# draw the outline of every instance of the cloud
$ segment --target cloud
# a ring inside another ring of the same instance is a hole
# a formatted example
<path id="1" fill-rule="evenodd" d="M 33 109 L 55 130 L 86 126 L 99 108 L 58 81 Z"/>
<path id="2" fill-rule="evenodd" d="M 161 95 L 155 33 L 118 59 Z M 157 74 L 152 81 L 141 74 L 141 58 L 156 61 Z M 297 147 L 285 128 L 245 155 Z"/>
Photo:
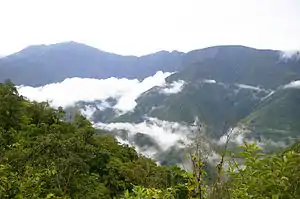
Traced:
<path id="1" fill-rule="evenodd" d="M 41 101 L 49 101 L 52 106 L 56 107 L 60 106 L 64 107 L 74 105 L 78 101 L 84 101 L 91 102 L 97 100 L 104 100 L 109 98 L 113 98 L 117 99 L 117 104 L 113 107 L 122 112 L 132 111 L 136 105 L 135 99 L 142 93 L 155 86 L 166 86 L 165 78 L 169 76 L 172 73 L 164 73 L 160 71 L 154 75 L 146 78 L 142 81 L 135 79 L 129 79 L 123 78 L 119 79 L 114 77 L 106 79 L 75 78 L 70 78 L 66 79 L 62 82 L 49 84 L 44 86 L 39 87 L 21 86 L 17 86 L 19 93 L 30 100 Z"/>
<path id="2" fill-rule="evenodd" d="M 250 133 L 250 131 L 248 129 L 237 126 L 233 128 L 230 128 L 227 133 L 220 137 L 220 138 L 217 142 L 218 145 L 223 145 L 225 144 L 227 140 L 227 136 L 231 137 L 230 138 L 229 142 L 232 143 L 234 143 L 238 145 L 242 145 L 245 139 L 245 135 Z"/>
<path id="3" fill-rule="evenodd" d="M 164 73 L 160 71 L 153 76 L 148 77 L 144 79 L 141 83 L 137 84 L 135 87 L 131 87 L 130 91 L 125 93 L 126 94 L 122 95 L 115 106 L 116 109 L 126 112 L 126 111 L 130 111 L 134 109 L 137 103 L 136 103 L 135 99 L 137 99 L 139 95 L 146 91 L 155 86 L 163 86 L 166 84 L 165 79 L 167 77 L 173 73 Z"/>
<path id="4" fill-rule="evenodd" d="M 238 87 L 244 89 L 248 89 L 252 90 L 261 91 L 262 89 L 258 87 L 256 87 L 249 85 L 241 84 L 237 84 Z"/>
<path id="5" fill-rule="evenodd" d="M 216 80 L 204 79 L 206 80 L 203 80 L 204 83 L 213 84 L 217 83 Z"/>
<path id="6" fill-rule="evenodd" d="M 295 80 L 297 81 L 292 81 L 292 82 L 282 87 L 285 89 L 294 88 L 300 89 L 300 80 Z"/>
<path id="7" fill-rule="evenodd" d="M 291 59 L 300 60 L 300 51 L 298 50 L 292 50 L 288 51 L 281 51 L 280 54 L 280 59 L 283 60 L 287 60 Z"/>
<path id="8" fill-rule="evenodd" d="M 269 94 L 262 98 L 261 97 L 261 101 L 263 101 L 267 99 L 275 93 L 275 91 L 271 91 Z"/>
<path id="9" fill-rule="evenodd" d="M 129 142 L 135 134 L 141 133 L 150 136 L 158 144 L 160 148 L 164 151 L 175 145 L 179 147 L 190 142 L 189 141 L 188 135 L 192 132 L 193 128 L 176 122 L 170 122 L 161 120 L 154 118 L 148 118 L 147 120 L 140 123 L 135 124 L 131 123 L 108 123 L 110 124 L 102 123 L 98 123 L 94 125 L 97 128 L 103 129 L 111 131 L 120 130 L 124 130 L 128 131 L 128 136 Z"/>
<path id="10" fill-rule="evenodd" d="M 92 120 L 94 112 L 97 110 L 96 108 L 90 105 L 85 106 L 83 109 L 80 110 L 81 114 L 87 118 L 87 119 Z"/>
<path id="11" fill-rule="evenodd" d="M 159 92 L 166 94 L 174 94 L 178 93 L 183 89 L 184 85 L 185 82 L 181 80 L 173 82 L 165 88 L 164 88 Z"/>

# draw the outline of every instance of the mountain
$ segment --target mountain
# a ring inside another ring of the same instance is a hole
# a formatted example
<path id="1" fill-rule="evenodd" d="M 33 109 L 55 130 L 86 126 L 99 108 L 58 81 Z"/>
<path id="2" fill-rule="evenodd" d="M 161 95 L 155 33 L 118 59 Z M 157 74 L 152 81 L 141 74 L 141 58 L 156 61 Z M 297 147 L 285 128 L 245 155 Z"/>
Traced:
<path id="1" fill-rule="evenodd" d="M 297 106 L 298 90 L 292 89 L 282 89 L 284 85 L 296 80 L 300 80 L 300 60 L 297 55 L 286 57 L 281 51 L 256 49 L 243 46 L 216 46 L 184 53 L 176 51 L 169 52 L 163 51 L 139 57 L 133 56 L 123 56 L 105 52 L 89 46 L 73 42 L 67 42 L 51 45 L 31 46 L 18 53 L 11 55 L 0 60 L 0 80 L 11 78 L 15 84 L 38 86 L 53 82 L 59 82 L 70 77 L 103 78 L 114 77 L 137 78 L 141 79 L 153 74 L 159 70 L 175 72 L 166 79 L 166 85 L 154 87 L 140 95 L 136 100 L 137 104 L 133 111 L 120 112 L 114 108 L 119 99 L 109 98 L 104 100 L 86 101 L 77 102 L 74 107 L 67 107 L 70 112 L 79 109 L 97 125 L 109 128 L 126 127 L 126 131 L 117 132 L 117 136 L 136 145 L 143 149 L 142 143 L 149 142 L 158 152 L 174 151 L 172 147 L 180 145 L 178 137 L 173 138 L 172 143 L 162 143 L 168 146 L 168 150 L 156 146 L 161 137 L 151 134 L 149 128 L 163 128 L 163 122 L 169 122 L 168 136 L 174 134 L 181 136 L 189 130 L 183 131 L 178 126 L 191 126 L 197 121 L 206 126 L 208 136 L 215 140 L 220 139 L 229 128 L 244 126 L 253 133 L 247 135 L 248 138 L 260 138 L 262 133 L 264 138 L 279 141 L 298 138 L 300 129 L 297 121 L 300 111 Z M 135 133 L 130 133 L 133 129 Z"/>
<path id="2" fill-rule="evenodd" d="M 50 83 L 63 81 L 64 79 L 73 77 L 92 78 L 102 79 L 111 77 L 126 78 L 143 78 L 155 74 L 158 70 L 165 71 L 175 71 L 181 66 L 180 58 L 182 53 L 175 51 L 171 52 L 163 51 L 148 55 L 139 57 L 133 56 L 123 56 L 111 53 L 108 53 L 86 45 L 74 42 L 66 42 L 50 45 L 44 45 L 30 46 L 19 52 L 6 57 L 0 60 L 0 81 L 10 78 L 17 85 L 21 84 L 25 85 L 38 86 L 44 85 Z"/>
<path id="3" fill-rule="evenodd" d="M 274 50 L 262 50 L 241 46 L 216 46 L 193 51 L 186 53 L 175 51 L 170 52 L 166 51 L 162 51 L 140 57 L 132 56 L 123 56 L 106 52 L 100 50 L 84 44 L 73 42 L 64 42 L 59 44 L 29 46 L 19 52 L 3 58 L 0 61 L 0 82 L 8 78 L 18 85 L 20 84 L 34 86 L 41 86 L 49 83 L 60 82 L 67 78 L 77 77 L 102 79 L 111 77 L 126 78 L 137 78 L 141 79 L 154 74 L 158 71 L 171 72 L 180 71 L 180 72 L 168 78 L 169 82 L 180 79 L 187 81 L 196 80 L 200 78 L 205 79 L 213 79 L 219 82 L 244 84 L 269 88 L 275 88 L 280 85 L 286 84 L 295 79 L 300 79 L 299 59 L 289 59 L 289 61 L 280 58 L 282 52 Z"/>
<path id="4" fill-rule="evenodd" d="M 204 79 L 212 79 L 221 82 L 233 84 L 243 84 L 270 89 L 274 89 L 282 85 L 287 84 L 294 80 L 300 79 L 300 59 L 282 59 L 281 51 L 267 50 L 261 50 L 240 46 L 218 46 L 189 52 L 184 59 L 189 60 L 187 67 L 185 67 L 180 72 L 168 78 L 170 82 L 179 79 L 187 81 L 193 81 L 201 78 Z"/>
<path id="5" fill-rule="evenodd" d="M 186 83 L 180 92 L 171 94 L 162 93 L 162 89 L 154 88 L 141 96 L 136 100 L 138 104 L 133 112 L 129 112 L 114 119 L 112 122 L 141 122 L 144 117 L 154 117 L 163 120 L 177 122 L 184 122 L 189 124 L 193 124 L 195 120 L 199 120 L 199 122 L 207 126 L 213 137 L 218 137 L 223 134 L 225 122 L 227 124 L 226 128 L 236 124 L 241 119 L 245 117 L 260 103 L 262 99 L 272 91 L 244 88 L 238 85 L 232 85 L 221 83 L 215 83 L 199 80 L 194 82 Z"/>
<path id="6" fill-rule="evenodd" d="M 114 119 L 113 122 L 140 122 L 146 117 L 154 117 L 168 121 L 185 122 L 191 124 L 197 119 L 202 123 L 208 126 L 211 133 L 214 137 L 220 137 L 224 132 L 224 126 L 226 122 L 225 130 L 236 125 L 254 111 L 259 110 L 273 92 L 277 92 L 275 96 L 282 96 L 282 90 L 277 88 L 300 78 L 300 59 L 282 59 L 280 51 L 265 50 L 261 50 L 240 46 L 218 46 L 190 52 L 185 55 L 183 63 L 188 64 L 176 73 L 168 77 L 167 81 L 169 85 L 174 84 L 174 82 L 183 81 L 184 85 L 182 89 L 179 93 L 165 94 L 161 92 L 163 88 L 153 88 L 142 95 L 136 100 L 138 104 L 133 112 L 129 112 Z M 293 119 L 289 116 L 286 116 L 286 120 L 294 121 L 297 117 Z M 285 117 L 286 112 L 278 111 Z M 275 118 L 281 115 L 274 115 Z M 290 98 L 295 99 L 295 95 Z"/>

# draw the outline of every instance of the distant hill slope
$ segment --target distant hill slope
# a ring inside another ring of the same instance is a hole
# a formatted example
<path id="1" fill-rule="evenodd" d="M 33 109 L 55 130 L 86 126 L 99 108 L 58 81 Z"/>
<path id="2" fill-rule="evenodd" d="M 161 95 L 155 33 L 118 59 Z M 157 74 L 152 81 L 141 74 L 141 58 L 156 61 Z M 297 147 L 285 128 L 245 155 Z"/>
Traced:
<path id="1" fill-rule="evenodd" d="M 187 65 L 178 72 L 167 78 L 167 82 L 171 84 L 176 81 L 181 80 L 185 81 L 185 86 L 180 92 L 169 95 L 165 95 L 160 92 L 159 88 L 154 88 L 142 95 L 137 101 L 138 104 L 134 111 L 118 117 L 112 121 L 125 122 L 141 122 L 146 116 L 156 117 L 162 120 L 193 123 L 197 117 L 202 123 L 206 124 L 216 137 L 222 135 L 224 123 L 227 122 L 231 127 L 236 125 L 244 118 L 259 108 L 266 97 L 281 86 L 290 83 L 291 81 L 300 79 L 300 59 L 281 59 L 281 55 L 279 51 L 265 50 L 261 50 L 240 46 L 218 46 L 194 51 L 185 54 L 183 62 Z M 284 119 L 294 122 L 298 117 L 288 116 Z M 280 96 L 284 93 L 281 91 L 275 94 Z M 291 99 L 297 100 L 296 96 L 291 96 Z M 283 108 L 280 113 L 285 114 Z M 280 117 L 279 113 L 273 117 Z"/>
<path id="2" fill-rule="evenodd" d="M 100 79 L 112 77 L 139 78 L 143 78 L 155 74 L 158 70 L 165 71 L 177 71 L 181 64 L 180 59 L 182 53 L 176 51 L 172 52 L 163 51 L 141 57 L 129 56 L 123 56 L 105 52 L 86 45 L 74 42 L 66 42 L 52 45 L 43 45 L 31 46 L 19 52 L 6 57 L 0 60 L 0 82 L 6 79 L 10 79 L 16 84 L 21 84 L 35 86 L 45 85 L 45 84 L 62 81 L 66 78 L 77 77 L 92 78 L 96 78 Z"/>
<path id="3" fill-rule="evenodd" d="M 283 89 L 276 92 L 266 100 L 257 107 L 250 115 L 240 122 L 250 128 L 254 136 L 266 138 L 271 138 L 276 141 L 283 141 L 290 142 L 290 138 L 293 141 L 300 138 L 300 121 L 299 123 L 300 115 L 300 89 L 292 88 L 288 89 Z"/>
<path id="4" fill-rule="evenodd" d="M 209 129 L 213 136 L 221 136 L 224 130 L 223 129 L 226 122 L 227 124 L 227 129 L 230 126 L 234 126 L 237 122 L 251 113 L 260 102 L 262 98 L 267 96 L 271 91 L 247 89 L 243 89 L 236 85 L 225 85 L 221 83 L 207 83 L 200 81 L 186 84 L 181 92 L 176 93 L 169 95 L 164 94 L 157 88 L 152 89 L 136 100 L 138 104 L 134 111 L 118 117 L 111 121 L 116 122 L 141 122 L 144 117 L 155 117 L 162 120 L 179 122 L 183 122 L 191 124 L 198 118 L 200 123 L 205 124 Z"/>
<path id="5" fill-rule="evenodd" d="M 35 86 L 44 85 L 50 83 L 63 81 L 65 78 L 78 77 L 102 79 L 112 77 L 139 78 L 141 79 L 154 74 L 159 70 L 170 72 L 179 71 L 179 73 L 172 75 L 168 80 L 170 82 L 177 79 L 182 79 L 186 81 L 192 81 L 200 78 L 205 79 L 213 79 L 220 82 L 245 84 L 264 87 L 265 88 L 275 88 L 280 85 L 288 83 L 293 80 L 300 79 L 300 59 L 280 60 L 280 51 L 272 50 L 260 50 L 243 46 L 218 46 L 206 48 L 185 53 L 174 51 L 171 52 L 163 51 L 139 57 L 133 56 L 123 56 L 102 51 L 98 49 L 82 44 L 74 42 L 66 42 L 50 45 L 40 45 L 28 47 L 19 52 L 0 59 L 0 82 L 10 78 L 17 85 L 21 84 Z"/>
<path id="6" fill-rule="evenodd" d="M 105 52 L 86 45 L 74 42 L 66 42 L 57 44 L 32 46 L 0 60 L 0 81 L 10 78 L 16 84 L 38 86 L 54 82 L 58 82 L 70 77 L 101 78 L 115 77 L 142 78 L 152 75 L 159 70 L 166 71 L 178 71 L 167 78 L 167 82 L 171 84 L 179 80 L 184 80 L 184 86 L 180 92 L 168 94 L 163 94 L 160 88 L 155 87 L 146 92 L 137 99 L 137 105 L 133 112 L 129 112 L 118 116 L 112 107 L 102 110 L 97 110 L 93 117 L 96 122 L 141 122 L 146 117 L 155 117 L 162 120 L 191 123 L 197 118 L 208 126 L 214 136 L 222 136 L 224 123 L 228 120 L 230 127 L 241 123 L 245 124 L 251 128 L 256 127 L 255 132 L 267 135 L 269 131 L 278 132 L 278 136 L 291 136 L 298 135 L 300 128 L 298 120 L 300 116 L 300 111 L 297 105 L 300 101 L 299 90 L 292 89 L 284 90 L 277 88 L 294 80 L 300 80 L 300 58 L 294 57 L 282 59 L 280 51 L 272 50 L 260 50 L 243 46 L 216 46 L 184 53 L 176 51 L 171 52 L 163 51 L 141 57 L 131 56 L 123 56 Z M 77 105 L 82 108 L 88 104 L 82 102 Z M 264 100 L 272 91 L 277 91 L 268 98 Z M 92 106 L 98 102 L 91 102 Z"/>
<path id="7" fill-rule="evenodd" d="M 179 73 L 173 75 L 168 78 L 169 82 L 180 79 L 187 81 L 193 81 L 201 78 L 206 79 L 212 79 L 221 82 L 232 84 L 244 84 L 274 89 L 280 86 L 291 82 L 291 81 L 300 79 L 300 59 L 281 59 L 281 52 L 272 50 L 261 50 L 240 46 L 218 46 L 190 52 L 184 57 L 187 63 L 189 59 L 189 64 Z"/>

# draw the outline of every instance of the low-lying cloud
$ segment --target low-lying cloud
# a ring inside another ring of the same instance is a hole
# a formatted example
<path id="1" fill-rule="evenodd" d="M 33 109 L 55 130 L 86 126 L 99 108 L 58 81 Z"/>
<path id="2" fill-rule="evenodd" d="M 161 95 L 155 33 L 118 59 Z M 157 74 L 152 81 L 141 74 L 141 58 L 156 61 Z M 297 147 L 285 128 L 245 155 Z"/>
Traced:
<path id="1" fill-rule="evenodd" d="M 264 90 L 258 87 L 253 86 L 244 84 L 237 84 L 238 87 L 244 89 L 254 90 L 259 91 Z"/>
<path id="2" fill-rule="evenodd" d="M 209 84 L 213 84 L 217 83 L 216 80 L 208 79 L 204 79 L 203 82 Z"/>
<path id="3" fill-rule="evenodd" d="M 178 93 L 183 89 L 184 85 L 184 81 L 181 80 L 173 82 L 165 88 L 164 87 L 161 91 L 161 93 L 168 94 L 166 95 L 170 94 L 174 94 Z"/>
<path id="4" fill-rule="evenodd" d="M 289 51 L 282 51 L 280 54 L 280 59 L 283 60 L 289 60 L 291 59 L 300 60 L 300 51 L 298 50 L 293 50 Z"/>
<path id="5" fill-rule="evenodd" d="M 243 144 L 245 137 L 244 135 L 251 132 L 249 130 L 243 129 L 237 126 L 238 127 L 236 127 L 229 129 L 227 133 L 220 137 L 220 138 L 217 142 L 218 145 L 222 145 L 226 144 L 228 137 L 230 143 L 234 143 L 238 145 L 239 145 Z"/>
<path id="6" fill-rule="evenodd" d="M 297 81 L 292 81 L 292 82 L 282 87 L 285 89 L 294 88 L 300 89 L 300 80 L 295 80 Z"/>
<path id="7" fill-rule="evenodd" d="M 188 135 L 192 132 L 192 127 L 187 126 L 176 122 L 170 122 L 161 120 L 154 118 L 148 118 L 147 120 L 140 123 L 135 124 L 131 123 L 98 123 L 94 125 L 97 128 L 103 129 L 111 131 L 118 130 L 124 130 L 128 131 L 128 139 L 130 140 L 135 134 L 140 133 L 147 135 L 154 139 L 159 146 L 164 151 L 175 145 L 179 146 L 182 144 L 187 144 L 189 141 Z"/>
<path id="8" fill-rule="evenodd" d="M 127 79 L 123 78 L 119 79 L 114 77 L 106 79 L 75 78 L 70 78 L 66 79 L 62 82 L 49 84 L 41 87 L 19 86 L 17 87 L 20 94 L 26 97 L 30 100 L 41 102 L 42 101 L 49 101 L 52 106 L 56 107 L 60 106 L 65 107 L 74 105 L 78 101 L 84 101 L 91 102 L 97 100 L 104 100 L 108 98 L 116 98 L 118 101 L 114 108 L 122 112 L 132 111 L 136 105 L 135 101 L 140 94 L 155 86 L 166 86 L 165 78 L 172 74 L 167 72 L 165 73 L 158 71 L 155 75 L 147 77 L 142 81 L 135 79 Z"/>

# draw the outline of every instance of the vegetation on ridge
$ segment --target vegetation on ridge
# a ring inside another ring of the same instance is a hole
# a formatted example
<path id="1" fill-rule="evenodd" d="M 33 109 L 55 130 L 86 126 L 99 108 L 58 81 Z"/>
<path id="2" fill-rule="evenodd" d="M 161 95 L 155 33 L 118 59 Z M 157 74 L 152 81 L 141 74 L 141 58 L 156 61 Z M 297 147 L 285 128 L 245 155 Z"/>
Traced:
<path id="1" fill-rule="evenodd" d="M 0 198 L 88 198 L 159 199 L 184 198 L 217 199 L 246 199 L 251 198 L 260 199 L 291 199 L 300 197 L 300 156 L 297 144 L 283 152 L 279 154 L 267 155 L 259 153 L 260 149 L 254 144 L 245 143 L 240 148 L 239 154 L 229 156 L 225 151 L 216 167 L 218 175 L 213 184 L 209 186 L 205 180 L 206 151 L 203 151 L 203 141 L 195 140 L 196 145 L 188 156 L 193 167 L 190 173 L 175 166 L 171 167 L 159 166 L 153 161 L 137 154 L 134 148 L 124 145 L 120 145 L 113 137 L 103 135 L 92 127 L 91 123 L 81 115 L 75 115 L 74 119 L 69 122 L 64 121 L 64 109 L 52 109 L 47 103 L 30 102 L 20 96 L 11 81 L 0 85 Z"/>

